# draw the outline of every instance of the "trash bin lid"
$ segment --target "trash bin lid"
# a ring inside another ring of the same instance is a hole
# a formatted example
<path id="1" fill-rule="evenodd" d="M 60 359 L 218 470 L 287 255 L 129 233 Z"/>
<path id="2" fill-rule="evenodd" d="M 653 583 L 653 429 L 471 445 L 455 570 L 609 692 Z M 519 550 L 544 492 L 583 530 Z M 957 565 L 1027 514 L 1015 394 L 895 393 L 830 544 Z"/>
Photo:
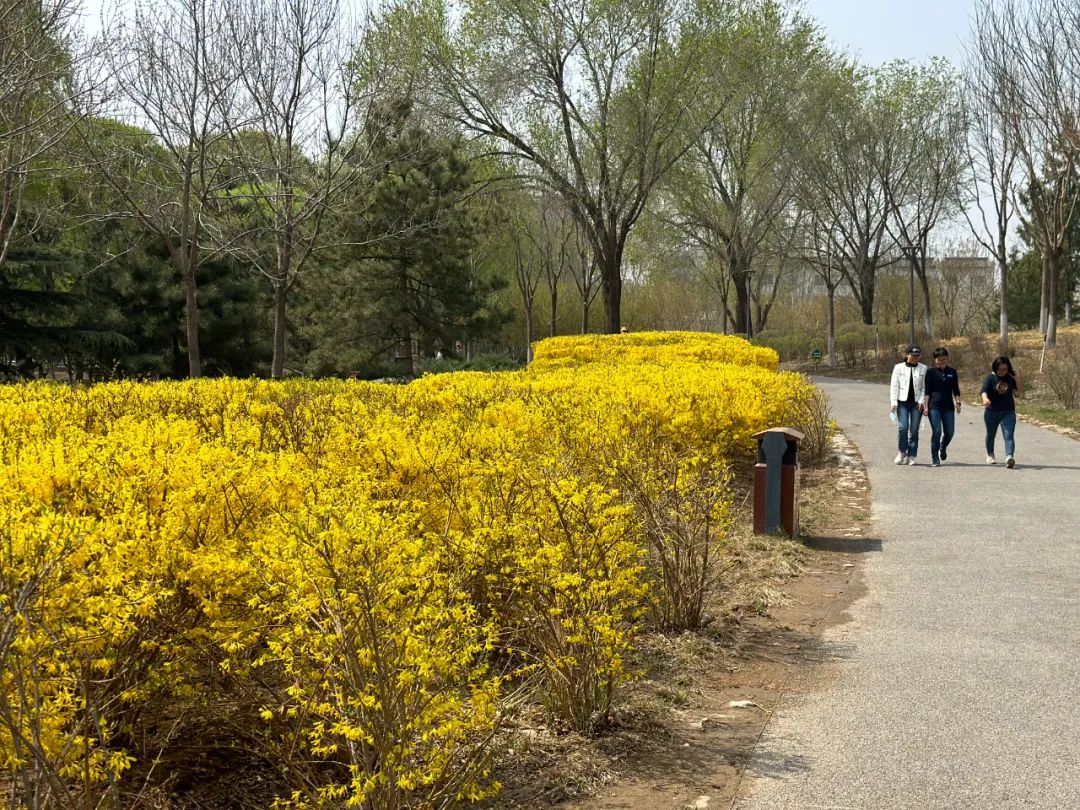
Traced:
<path id="1" fill-rule="evenodd" d="M 773 427 L 753 434 L 753 437 L 759 441 L 763 440 L 764 436 L 770 433 L 780 433 L 785 435 L 789 440 L 800 441 L 805 437 L 804 433 L 793 428 L 787 427 Z"/>

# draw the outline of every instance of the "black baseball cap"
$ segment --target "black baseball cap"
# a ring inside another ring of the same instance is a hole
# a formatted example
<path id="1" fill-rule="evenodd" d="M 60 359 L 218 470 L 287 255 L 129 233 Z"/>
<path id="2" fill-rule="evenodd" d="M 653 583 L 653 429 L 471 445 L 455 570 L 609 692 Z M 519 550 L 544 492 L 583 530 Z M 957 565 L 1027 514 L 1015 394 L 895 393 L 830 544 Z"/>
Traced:
<path id="1" fill-rule="evenodd" d="M 912 344 L 907 347 L 906 354 L 921 354 L 921 349 L 918 345 Z"/>

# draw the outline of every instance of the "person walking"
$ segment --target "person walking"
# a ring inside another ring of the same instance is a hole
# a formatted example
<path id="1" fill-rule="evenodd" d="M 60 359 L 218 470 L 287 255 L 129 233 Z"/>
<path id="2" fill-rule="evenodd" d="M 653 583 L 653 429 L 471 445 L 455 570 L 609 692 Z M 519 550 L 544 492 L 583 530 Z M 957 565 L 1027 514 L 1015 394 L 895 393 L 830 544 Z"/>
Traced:
<path id="1" fill-rule="evenodd" d="M 918 451 L 918 435 L 921 418 L 924 410 L 925 386 L 927 367 L 920 362 L 921 350 L 918 345 L 908 345 L 906 352 L 906 360 L 895 365 L 893 369 L 890 390 L 891 412 L 896 415 L 898 426 L 898 453 L 893 462 L 899 464 L 915 465 Z"/>
<path id="2" fill-rule="evenodd" d="M 946 348 L 940 347 L 933 351 L 934 366 L 928 369 L 926 376 L 924 410 L 929 419 L 932 431 L 931 448 L 931 465 L 938 468 L 947 458 L 947 449 L 954 435 L 956 415 L 960 412 L 962 404 L 957 371 L 948 364 L 949 356 Z"/>
<path id="3" fill-rule="evenodd" d="M 1002 355 L 993 360 L 990 374 L 984 379 L 981 389 L 981 397 L 984 410 L 986 457 L 986 464 L 996 464 L 995 445 L 997 431 L 1000 426 L 1004 442 L 1006 457 L 1006 466 L 1011 469 L 1015 466 L 1015 428 L 1016 424 L 1015 397 L 1023 395 L 1023 384 L 1018 372 L 1012 365 L 1009 357 Z"/>

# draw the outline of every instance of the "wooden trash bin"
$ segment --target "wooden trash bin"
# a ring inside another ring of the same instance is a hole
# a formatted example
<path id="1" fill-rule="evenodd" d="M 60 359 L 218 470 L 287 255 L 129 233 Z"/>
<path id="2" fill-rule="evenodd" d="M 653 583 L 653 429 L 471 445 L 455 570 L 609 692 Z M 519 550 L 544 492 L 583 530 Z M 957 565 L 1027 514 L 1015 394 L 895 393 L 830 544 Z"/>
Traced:
<path id="1" fill-rule="evenodd" d="M 753 434 L 758 443 L 753 486 L 753 531 L 757 534 L 773 534 L 782 531 L 793 537 L 799 533 L 799 485 L 798 444 L 805 436 L 799 431 L 791 428 L 777 427 Z"/>

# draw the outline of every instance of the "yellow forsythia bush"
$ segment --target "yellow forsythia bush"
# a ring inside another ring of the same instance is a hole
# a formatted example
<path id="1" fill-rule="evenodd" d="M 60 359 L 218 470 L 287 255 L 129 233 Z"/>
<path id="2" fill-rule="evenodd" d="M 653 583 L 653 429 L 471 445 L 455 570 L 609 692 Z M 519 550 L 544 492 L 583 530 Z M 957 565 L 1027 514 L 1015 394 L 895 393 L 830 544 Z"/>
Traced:
<path id="1" fill-rule="evenodd" d="M 771 371 L 777 371 L 779 358 L 774 349 L 753 345 L 740 337 L 705 333 L 672 331 L 627 333 L 616 336 L 602 335 L 582 335 L 557 337 L 540 341 L 534 348 L 533 370 L 540 370 L 591 363 L 628 364 L 656 363 L 663 364 L 676 360 L 713 364 L 722 363 L 744 366 L 755 365 Z"/>
<path id="2" fill-rule="evenodd" d="M 753 432 L 787 420 L 813 388 L 799 375 L 776 373 L 776 354 L 729 336 L 647 333 L 555 339 L 537 344 L 535 364 L 521 372 L 432 375 L 404 387 L 341 381 L 210 380 L 72 388 L 42 383 L 0 388 L 0 712 L 0 781 L 26 806 L 75 805 L 143 783 L 180 738 L 225 739 L 276 765 L 278 806 L 432 807 L 478 800 L 496 791 L 489 762 L 505 684 L 533 675 L 555 723 L 588 732 L 605 720 L 617 689 L 632 676 L 625 658 L 647 615 L 664 627 L 692 627 L 699 621 L 730 517 L 729 461 L 749 456 Z"/>

